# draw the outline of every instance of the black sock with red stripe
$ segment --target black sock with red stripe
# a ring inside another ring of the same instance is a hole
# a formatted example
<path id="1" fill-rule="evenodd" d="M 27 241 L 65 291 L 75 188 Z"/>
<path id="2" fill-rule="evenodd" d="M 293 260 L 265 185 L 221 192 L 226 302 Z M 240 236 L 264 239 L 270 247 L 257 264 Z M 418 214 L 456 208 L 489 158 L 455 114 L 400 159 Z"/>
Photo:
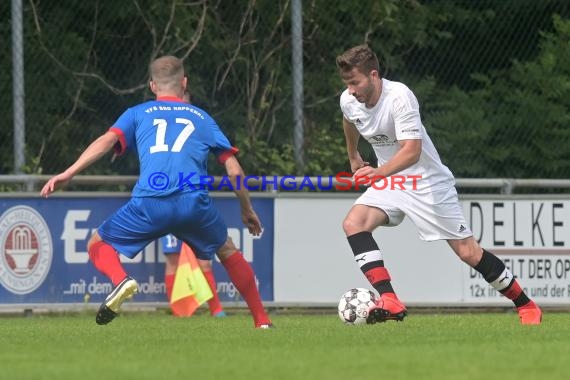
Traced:
<path id="1" fill-rule="evenodd" d="M 520 307 L 527 304 L 531 301 L 524 292 L 510 271 L 505 265 L 503 261 L 490 252 L 483 249 L 483 254 L 481 260 L 474 268 L 476 270 L 481 273 L 487 282 L 506 297 L 512 300 L 516 307 Z"/>
<path id="2" fill-rule="evenodd" d="M 384 266 L 384 262 L 380 251 L 377 244 L 372 236 L 371 232 L 365 231 L 346 237 L 353 252 L 355 260 L 366 277 L 373 287 L 377 290 L 379 294 L 388 293 L 395 293 L 390 281 L 391 279 L 387 270 Z"/>

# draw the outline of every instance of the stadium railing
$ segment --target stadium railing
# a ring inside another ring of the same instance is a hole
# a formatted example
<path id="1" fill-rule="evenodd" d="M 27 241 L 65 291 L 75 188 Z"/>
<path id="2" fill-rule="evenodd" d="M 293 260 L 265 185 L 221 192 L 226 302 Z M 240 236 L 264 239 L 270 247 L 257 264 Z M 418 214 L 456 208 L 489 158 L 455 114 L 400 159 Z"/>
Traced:
<path id="1" fill-rule="evenodd" d="M 500 194 L 508 195 L 522 189 L 528 190 L 563 189 L 570 189 L 570 179 L 526 179 L 504 178 L 456 178 L 456 185 L 457 189 L 494 189 Z M 52 175 L 35 175 L 17 174 L 15 175 L 0 175 L 0 192 L 37 192 Z M 116 187 L 119 192 L 121 187 L 129 187 L 134 185 L 138 177 L 134 176 L 112 175 L 80 175 L 73 178 L 68 186 L 85 186 L 94 188 L 104 186 L 106 191 L 109 191 L 109 187 Z M 278 185 L 274 187 L 270 184 L 266 189 L 272 191 L 280 191 L 280 183 L 289 184 L 293 181 L 300 181 L 305 178 L 315 184 L 319 179 L 323 186 L 329 186 L 331 179 L 327 176 L 320 177 L 314 176 L 300 177 L 284 176 L 276 176 Z M 252 178 L 247 183 L 253 185 L 261 185 L 261 179 Z M 217 186 L 224 177 L 216 176 L 212 185 Z M 345 184 L 332 177 L 333 185 Z"/>

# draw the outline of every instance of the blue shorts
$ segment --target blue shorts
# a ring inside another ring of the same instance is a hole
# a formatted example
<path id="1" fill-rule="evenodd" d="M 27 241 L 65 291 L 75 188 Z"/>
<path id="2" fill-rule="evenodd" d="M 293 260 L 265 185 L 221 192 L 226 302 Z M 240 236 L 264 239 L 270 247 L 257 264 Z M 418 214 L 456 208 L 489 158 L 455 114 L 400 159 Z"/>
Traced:
<path id="1" fill-rule="evenodd" d="M 99 234 L 103 240 L 125 256 L 133 258 L 146 246 L 158 238 L 171 233 L 191 247 L 198 258 L 205 260 L 211 260 L 216 252 L 227 240 L 227 227 L 219 212 L 206 192 L 193 192 L 178 194 L 161 198 L 146 197 L 140 198 L 133 198 L 117 211 L 98 228 Z"/>
<path id="2" fill-rule="evenodd" d="M 162 250 L 163 254 L 167 255 L 172 254 L 180 253 L 180 252 L 182 248 L 182 241 L 177 238 L 173 235 L 171 233 L 160 238 L 160 243 Z"/>

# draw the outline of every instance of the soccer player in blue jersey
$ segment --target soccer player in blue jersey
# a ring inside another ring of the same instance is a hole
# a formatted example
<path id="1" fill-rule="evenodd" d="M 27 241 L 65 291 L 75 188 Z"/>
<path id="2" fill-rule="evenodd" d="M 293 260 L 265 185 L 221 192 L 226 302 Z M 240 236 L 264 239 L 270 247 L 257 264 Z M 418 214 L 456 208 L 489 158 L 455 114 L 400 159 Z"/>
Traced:
<path id="1" fill-rule="evenodd" d="M 131 199 L 101 225 L 88 242 L 89 256 L 94 266 L 112 281 L 114 288 L 99 308 L 96 318 L 97 324 L 107 324 L 117 316 L 123 302 L 138 292 L 137 282 L 127 274 L 120 262 L 118 252 L 132 259 L 149 243 L 168 233 L 173 234 L 194 248 L 199 259 L 209 260 L 217 254 L 234 284 L 248 305 L 256 328 L 270 328 L 272 324 L 263 306 L 256 284 L 253 270 L 228 236 L 226 225 L 205 189 L 200 183 L 200 177 L 207 175 L 207 162 L 210 151 L 216 154 L 219 162 L 224 165 L 240 203 L 242 219 L 251 234 L 258 235 L 262 232 L 261 223 L 252 206 L 248 191 L 242 186 L 236 186 L 236 181 L 245 175 L 235 156 L 237 149 L 232 146 L 217 124 L 204 110 L 184 102 L 183 95 L 187 84 L 182 61 L 174 56 L 162 56 L 150 64 L 150 87 L 157 99 L 127 109 L 108 131 L 91 143 L 75 162 L 65 171 L 51 178 L 40 192 L 45 197 L 68 182 L 77 174 L 95 162 L 112 149 L 121 154 L 130 149 L 139 153 L 140 176 L 133 190 Z"/>
<path id="2" fill-rule="evenodd" d="M 160 238 L 160 243 L 162 251 L 165 256 L 165 283 L 167 299 L 170 301 L 172 293 L 176 271 L 178 267 L 178 262 L 182 245 L 182 241 L 178 239 L 171 233 Z M 208 302 L 209 309 L 212 316 L 217 317 L 225 317 L 226 315 L 221 304 L 218 294 L 215 277 L 212 268 L 212 260 L 207 260 L 197 259 L 199 265 L 211 289 L 213 296 Z M 191 96 L 187 89 L 183 96 L 183 100 L 187 103 L 191 103 Z"/>

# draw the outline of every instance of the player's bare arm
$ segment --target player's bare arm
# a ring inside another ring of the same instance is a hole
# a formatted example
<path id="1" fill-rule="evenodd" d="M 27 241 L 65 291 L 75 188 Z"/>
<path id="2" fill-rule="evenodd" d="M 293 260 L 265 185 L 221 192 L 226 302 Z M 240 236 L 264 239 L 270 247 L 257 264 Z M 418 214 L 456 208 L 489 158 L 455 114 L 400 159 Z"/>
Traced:
<path id="1" fill-rule="evenodd" d="M 259 236 L 262 232 L 261 222 L 260 221 L 252 206 L 248 190 L 245 186 L 238 186 L 238 181 L 245 176 L 242 168 L 235 156 L 230 156 L 224 163 L 226 171 L 231 182 L 235 193 L 239 201 L 243 223 L 247 226 L 249 232 L 255 236 Z"/>
<path id="2" fill-rule="evenodd" d="M 422 147 L 422 139 L 411 139 L 407 140 L 399 140 L 400 148 L 398 151 L 389 161 L 377 168 L 366 166 L 359 169 L 355 172 L 354 176 L 365 176 L 371 178 L 375 176 L 382 176 L 387 177 L 397 173 L 415 164 L 420 158 Z"/>
<path id="3" fill-rule="evenodd" d="M 46 197 L 69 182 L 74 176 L 95 162 L 111 150 L 119 138 L 114 132 L 108 131 L 90 144 L 80 156 L 75 163 L 63 172 L 49 179 L 40 192 L 41 196 Z"/>
<path id="4" fill-rule="evenodd" d="M 370 164 L 367 162 L 363 161 L 358 151 L 358 143 L 360 136 L 360 134 L 353 123 L 349 122 L 346 118 L 343 117 L 343 126 L 347 148 L 347 152 L 351 167 L 351 171 L 354 172 L 358 169 Z"/>

